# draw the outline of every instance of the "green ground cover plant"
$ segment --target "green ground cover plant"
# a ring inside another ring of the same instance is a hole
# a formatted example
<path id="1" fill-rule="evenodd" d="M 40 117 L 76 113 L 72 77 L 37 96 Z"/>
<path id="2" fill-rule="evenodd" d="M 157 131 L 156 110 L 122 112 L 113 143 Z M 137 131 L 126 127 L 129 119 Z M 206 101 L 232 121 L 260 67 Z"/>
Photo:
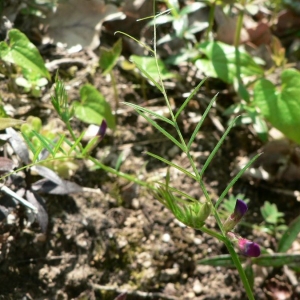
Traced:
<path id="1" fill-rule="evenodd" d="M 238 196 L 225 201 L 229 191 L 250 165 L 258 158 L 259 154 L 255 156 L 235 175 L 216 201 L 213 201 L 203 178 L 212 161 L 231 130 L 237 123 L 240 118 L 234 118 L 200 169 L 191 152 L 191 148 L 218 96 L 212 98 L 190 137 L 184 138 L 178 121 L 183 111 L 204 84 L 205 80 L 201 81 L 181 105 L 174 111 L 162 80 L 174 77 L 157 54 L 156 25 L 171 22 L 175 33 L 159 43 L 171 40 L 175 37 L 184 39 L 195 44 L 190 58 L 194 61 L 195 65 L 208 76 L 220 79 L 228 84 L 233 84 L 241 98 L 240 108 L 254 123 L 260 121 L 262 117 L 296 143 L 300 143 L 299 134 L 295 129 L 298 125 L 298 100 L 299 72 L 293 69 L 284 69 L 281 75 L 282 82 L 279 89 L 270 81 L 264 77 L 264 72 L 262 68 L 249 53 L 237 45 L 231 46 L 219 42 L 207 40 L 198 44 L 194 38 L 195 31 L 187 26 L 187 14 L 204 6 L 199 3 L 188 9 L 179 9 L 178 1 L 167 1 L 171 15 L 166 18 L 164 13 L 153 17 L 154 33 L 154 48 L 146 47 L 153 57 L 130 56 L 132 61 L 144 77 L 161 92 L 169 111 L 169 117 L 161 115 L 147 108 L 129 102 L 121 103 L 132 108 L 159 132 L 179 148 L 188 160 L 193 170 L 193 173 L 165 158 L 149 152 L 148 155 L 166 164 L 169 168 L 164 181 L 146 182 L 107 166 L 91 155 L 92 150 L 104 137 L 107 127 L 115 130 L 116 124 L 111 108 L 99 91 L 91 85 L 84 85 L 80 91 L 81 100 L 70 105 L 63 81 L 56 78 L 56 85 L 52 100 L 52 104 L 58 115 L 65 124 L 70 138 L 63 134 L 56 137 L 41 134 L 41 122 L 36 119 L 30 119 L 20 127 L 28 148 L 32 153 L 32 159 L 28 160 L 29 154 L 22 148 L 19 156 L 23 158 L 24 165 L 9 175 L 45 162 L 66 159 L 90 160 L 96 167 L 145 187 L 159 201 L 172 212 L 180 222 L 215 238 L 226 246 L 230 254 L 202 259 L 199 264 L 228 267 L 236 267 L 248 298 L 254 299 L 253 287 L 255 275 L 252 265 L 275 267 L 286 265 L 295 270 L 299 270 L 300 255 L 287 253 L 300 231 L 300 217 L 296 217 L 288 227 L 284 222 L 283 215 L 276 206 L 266 201 L 260 209 L 265 222 L 256 226 L 275 237 L 278 245 L 272 254 L 254 242 L 240 236 L 237 232 L 236 225 L 243 225 L 242 219 L 248 209 L 247 202 Z M 12 29 L 9 34 L 10 43 L 0 42 L 0 58 L 6 63 L 12 64 L 19 68 L 27 83 L 26 88 L 38 97 L 41 86 L 38 81 L 43 79 L 50 80 L 50 76 L 37 50 L 21 32 Z M 173 186 L 169 176 L 174 168 L 197 182 L 205 198 L 205 203 Z M 77 137 L 70 121 L 75 117 L 84 122 L 100 125 L 96 137 L 86 144 L 82 141 L 85 131 Z M 110 51 L 106 50 L 98 65 L 115 81 L 111 72 L 121 52 L 120 39 Z M 35 214 L 43 231 L 47 228 L 48 216 L 42 204 L 43 200 L 27 191 L 26 201 L 38 203 L 35 210 L 25 202 L 22 203 Z M 50 172 L 40 168 L 40 175 L 64 188 L 71 186 Z M 213 217 L 219 229 L 211 229 L 206 224 L 208 217 Z M 177 132 L 176 137 L 163 127 L 164 122 Z M 256 78 L 248 85 L 242 80 L 249 75 Z M 6 123 L 4 127 L 19 125 L 17 120 L 12 123 Z M 9 134 L 17 140 L 16 131 L 8 130 Z M 245 11 L 241 10 L 239 16 L 241 20 Z M 13 73 L 7 73 L 9 77 L 14 78 Z M 64 143 L 68 144 L 68 150 L 63 147 Z M 9 67 L 5 65 L 5 70 L 9 72 Z M 253 87 L 253 97 L 249 96 Z M 119 99 L 116 91 L 114 99 Z M 177 56 L 172 62 L 180 60 Z M 257 130 L 259 134 L 267 132 Z M 17 197 L 11 192 L 11 198 Z M 0 177 L 4 180 L 8 175 Z M 19 148 L 14 148 L 17 153 Z"/>

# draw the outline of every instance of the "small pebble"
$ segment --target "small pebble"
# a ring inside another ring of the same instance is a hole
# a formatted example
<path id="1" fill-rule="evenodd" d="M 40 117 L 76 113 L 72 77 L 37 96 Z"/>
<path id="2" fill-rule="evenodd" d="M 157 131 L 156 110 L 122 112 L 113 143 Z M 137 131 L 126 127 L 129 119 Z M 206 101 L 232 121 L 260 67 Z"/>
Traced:
<path id="1" fill-rule="evenodd" d="M 197 279 L 196 279 L 193 284 L 193 290 L 196 295 L 200 294 L 202 292 L 203 288 L 199 280 Z"/>
<path id="2" fill-rule="evenodd" d="M 199 238 L 194 238 L 194 242 L 197 246 L 198 245 L 202 244 L 202 240 Z"/>
<path id="3" fill-rule="evenodd" d="M 137 198 L 133 198 L 132 201 L 132 207 L 135 209 L 139 209 L 140 207 L 140 203 L 138 199 Z"/>
<path id="4" fill-rule="evenodd" d="M 162 239 L 163 242 L 168 243 L 170 242 L 171 238 L 169 234 L 168 233 L 164 233 L 166 234 L 163 234 Z"/>

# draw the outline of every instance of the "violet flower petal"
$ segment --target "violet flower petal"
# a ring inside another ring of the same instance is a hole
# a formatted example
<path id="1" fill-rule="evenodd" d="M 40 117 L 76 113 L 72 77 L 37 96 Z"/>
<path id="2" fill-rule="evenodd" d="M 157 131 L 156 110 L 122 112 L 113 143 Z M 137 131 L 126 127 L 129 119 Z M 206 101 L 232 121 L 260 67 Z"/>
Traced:
<path id="1" fill-rule="evenodd" d="M 99 136 L 99 142 L 104 138 L 106 131 L 107 127 L 107 123 L 105 119 L 103 119 L 98 131 L 97 136 Z"/>
<path id="2" fill-rule="evenodd" d="M 244 216 L 248 209 L 248 208 L 247 204 L 243 201 L 239 199 L 237 199 L 235 207 L 234 212 L 231 216 L 231 218 L 234 218 L 235 220 L 239 220 Z"/>
<path id="3" fill-rule="evenodd" d="M 237 199 L 234 211 L 227 219 L 224 223 L 223 225 L 226 232 L 231 231 L 239 222 L 245 214 L 247 212 L 248 208 L 247 204 L 243 201 L 239 199 Z"/>
<path id="4" fill-rule="evenodd" d="M 238 245 L 238 247 L 242 254 L 248 257 L 256 257 L 260 256 L 261 250 L 260 252 L 260 248 L 258 244 L 246 239 L 242 238 L 240 238 L 237 243 Z"/>
<path id="5" fill-rule="evenodd" d="M 260 247 L 258 244 L 247 239 L 243 238 L 237 234 L 233 232 L 227 232 L 227 236 L 233 244 L 237 246 L 242 255 L 249 257 L 257 257 L 261 255 Z"/>

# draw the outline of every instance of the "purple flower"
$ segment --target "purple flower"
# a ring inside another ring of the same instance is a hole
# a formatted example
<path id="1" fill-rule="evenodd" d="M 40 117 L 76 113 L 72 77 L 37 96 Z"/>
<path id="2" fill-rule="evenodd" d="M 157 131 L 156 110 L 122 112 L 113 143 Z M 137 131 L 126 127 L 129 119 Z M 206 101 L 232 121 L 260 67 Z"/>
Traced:
<path id="1" fill-rule="evenodd" d="M 223 224 L 224 228 L 225 231 L 227 232 L 233 229 L 239 222 L 248 210 L 247 204 L 243 201 L 239 199 L 237 199 L 234 211 Z"/>
<path id="2" fill-rule="evenodd" d="M 247 239 L 243 238 L 232 232 L 228 232 L 227 235 L 227 236 L 236 246 L 239 250 L 242 255 L 249 257 L 256 257 L 260 256 L 261 250 L 260 252 L 260 248 L 258 244 Z"/>
<path id="3" fill-rule="evenodd" d="M 238 240 L 238 247 L 242 254 L 249 257 L 256 257 L 260 256 L 260 248 L 258 244 L 244 238 L 242 238 Z"/>
<path id="4" fill-rule="evenodd" d="M 97 135 L 99 138 L 99 142 L 104 138 L 106 131 L 107 127 L 107 123 L 105 119 L 103 119 L 98 131 Z"/>

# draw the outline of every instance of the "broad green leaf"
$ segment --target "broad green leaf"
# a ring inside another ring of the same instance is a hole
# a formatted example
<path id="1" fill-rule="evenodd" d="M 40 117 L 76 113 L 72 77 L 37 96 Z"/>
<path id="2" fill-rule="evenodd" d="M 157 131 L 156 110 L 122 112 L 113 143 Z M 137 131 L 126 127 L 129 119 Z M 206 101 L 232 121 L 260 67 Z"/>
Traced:
<path id="1" fill-rule="evenodd" d="M 149 73 L 138 64 L 136 63 L 134 63 L 136 67 L 141 73 L 144 77 L 146 77 L 149 81 L 153 83 L 153 85 L 157 87 L 160 92 L 163 93 L 164 90 L 163 89 L 162 85 L 155 80 Z"/>
<path id="2" fill-rule="evenodd" d="M 25 123 L 24 121 L 16 119 L 10 118 L 0 118 L 0 130 L 6 129 L 7 128 L 12 127 L 23 124 L 24 123 Z"/>
<path id="3" fill-rule="evenodd" d="M 256 132 L 258 136 L 262 141 L 267 142 L 268 140 L 268 128 L 266 123 L 264 119 L 260 116 L 255 113 L 256 115 L 250 117 L 253 117 L 253 127 Z"/>
<path id="4" fill-rule="evenodd" d="M 298 235 L 300 231 L 300 216 L 297 217 L 297 218 L 293 220 L 291 224 L 289 225 L 287 230 L 284 233 L 280 241 L 279 242 L 278 248 L 278 252 L 285 252 L 291 247 L 292 243 L 296 240 Z"/>
<path id="5" fill-rule="evenodd" d="M 4 42 L 0 42 L 0 58 L 5 61 L 16 65 L 22 68 L 23 72 L 27 74 L 30 74 L 30 78 L 46 77 L 47 79 L 51 79 L 50 75 L 38 50 L 28 39 L 25 34 L 16 29 L 9 30 L 9 46 Z"/>
<path id="6" fill-rule="evenodd" d="M 87 84 L 82 87 L 80 91 L 81 101 L 73 101 L 74 108 L 74 112 L 76 117 L 84 122 L 91 124 L 95 124 L 100 125 L 103 119 L 106 120 L 109 128 L 114 129 L 115 127 L 115 119 L 112 113 L 111 108 L 109 104 L 102 95 L 96 88 L 91 85 Z"/>
<path id="7" fill-rule="evenodd" d="M 105 75 L 111 71 L 117 62 L 117 61 L 121 54 L 122 50 L 122 39 L 120 39 L 113 45 L 112 49 L 109 49 L 101 48 L 100 53 L 99 65 L 103 72 L 102 74 Z"/>
<path id="8" fill-rule="evenodd" d="M 149 75 L 153 78 L 158 81 L 159 79 L 159 73 L 160 71 L 162 81 L 163 80 L 170 79 L 170 78 L 174 78 L 175 76 L 172 72 L 168 71 L 167 67 L 165 65 L 162 60 L 158 59 L 157 63 L 156 65 L 156 61 L 155 57 L 148 57 L 133 55 L 131 55 L 130 58 L 131 61 L 140 66 L 141 69 L 146 70 Z M 159 71 L 158 73 L 157 65 L 158 64 Z"/>
<path id="9" fill-rule="evenodd" d="M 300 72 L 294 69 L 287 69 L 282 72 L 281 77 L 281 88 L 277 89 L 272 82 L 265 79 L 261 79 L 257 81 L 254 87 L 254 103 L 259 108 L 262 115 L 276 128 L 285 134 L 290 139 L 300 144 L 300 103 L 299 99 L 300 91 Z"/>
<path id="10" fill-rule="evenodd" d="M 228 45 L 220 42 L 205 42 L 199 45 L 199 51 L 205 54 L 206 58 L 198 59 L 195 63 L 196 67 L 205 73 L 206 76 L 217 78 L 221 79 L 227 83 L 232 84 L 239 73 L 241 77 L 256 75 L 263 75 L 263 70 L 253 59 L 248 53 L 241 49 L 237 49 L 233 46 Z M 237 65 L 237 52 L 235 51 L 239 51 L 239 65 Z"/>
<path id="11" fill-rule="evenodd" d="M 287 254 L 275 253 L 271 255 L 261 255 L 261 256 L 257 258 L 253 258 L 252 261 L 253 263 L 261 266 L 274 267 L 279 267 L 284 265 L 299 266 L 300 262 L 300 255 L 298 254 Z"/>

